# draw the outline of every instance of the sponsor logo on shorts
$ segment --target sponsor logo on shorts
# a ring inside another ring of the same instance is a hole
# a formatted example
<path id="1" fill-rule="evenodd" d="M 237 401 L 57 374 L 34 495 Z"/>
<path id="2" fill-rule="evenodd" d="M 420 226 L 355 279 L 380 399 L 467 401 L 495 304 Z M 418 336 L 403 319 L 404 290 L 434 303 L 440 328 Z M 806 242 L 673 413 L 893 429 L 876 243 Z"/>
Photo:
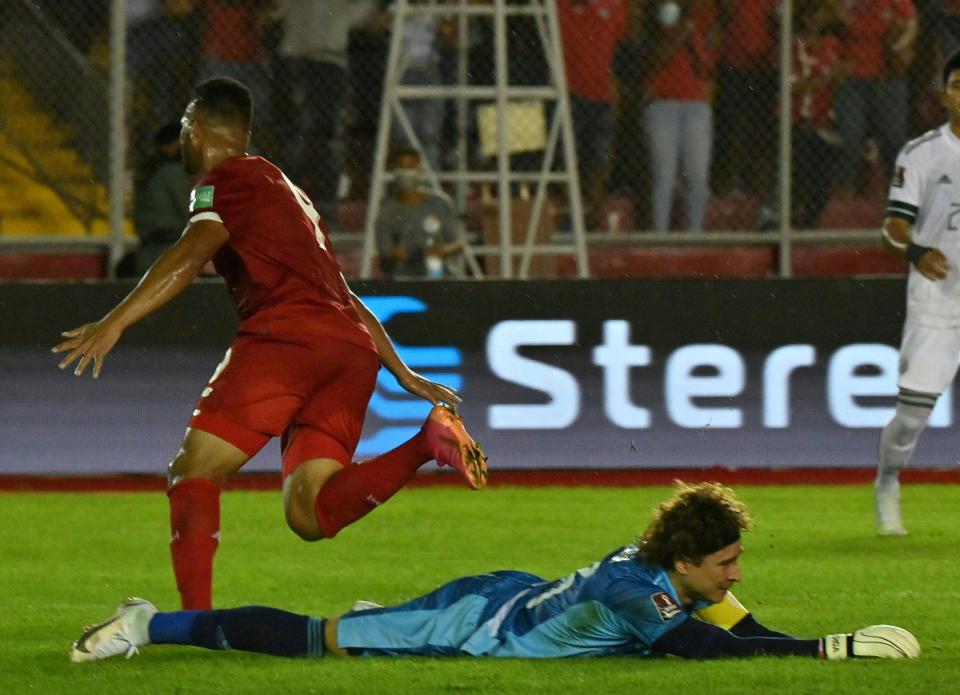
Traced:
<path id="1" fill-rule="evenodd" d="M 650 597 L 660 617 L 663 622 L 668 622 L 673 618 L 680 614 L 681 609 L 669 594 L 665 592 L 658 592 Z"/>

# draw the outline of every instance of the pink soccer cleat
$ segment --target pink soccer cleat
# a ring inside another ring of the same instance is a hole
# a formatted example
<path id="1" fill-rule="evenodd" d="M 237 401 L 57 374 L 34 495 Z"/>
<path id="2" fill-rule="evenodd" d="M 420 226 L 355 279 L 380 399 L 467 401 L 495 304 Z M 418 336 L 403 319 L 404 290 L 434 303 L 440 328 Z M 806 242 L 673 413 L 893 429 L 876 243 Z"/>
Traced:
<path id="1" fill-rule="evenodd" d="M 451 467 L 459 471 L 472 489 L 479 489 L 485 486 L 488 477 L 487 458 L 484 454 L 481 445 L 468 434 L 461 418 L 454 407 L 440 404 L 432 409 L 422 429 L 428 444 L 438 465 Z"/>

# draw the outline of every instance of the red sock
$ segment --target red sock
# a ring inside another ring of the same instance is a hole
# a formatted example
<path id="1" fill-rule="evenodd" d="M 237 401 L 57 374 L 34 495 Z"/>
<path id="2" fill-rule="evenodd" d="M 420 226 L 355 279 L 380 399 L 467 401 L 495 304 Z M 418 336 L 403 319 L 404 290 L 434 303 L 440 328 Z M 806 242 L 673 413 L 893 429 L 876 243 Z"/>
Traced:
<path id="1" fill-rule="evenodd" d="M 170 546 L 174 572 L 178 589 L 180 593 L 182 610 L 208 610 L 212 608 L 212 580 L 213 558 L 219 544 L 220 528 L 220 487 L 215 481 L 202 478 L 189 478 L 180 481 L 169 489 L 171 536 Z"/>
<path id="2" fill-rule="evenodd" d="M 422 433 L 418 433 L 414 437 L 398 447 L 380 456 L 360 464 L 351 464 L 334 475 L 319 491 L 315 504 L 315 510 L 319 525 L 325 537 L 331 538 L 343 528 L 364 516 L 387 500 L 413 478 L 418 468 L 434 457 L 427 447 Z"/>

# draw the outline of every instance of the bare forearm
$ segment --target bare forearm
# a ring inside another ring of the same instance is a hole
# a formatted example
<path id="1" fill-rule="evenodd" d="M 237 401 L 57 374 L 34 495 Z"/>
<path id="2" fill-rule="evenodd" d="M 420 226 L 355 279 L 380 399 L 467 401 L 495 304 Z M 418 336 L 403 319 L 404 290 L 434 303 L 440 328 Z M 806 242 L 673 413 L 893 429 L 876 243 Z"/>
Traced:
<path id="1" fill-rule="evenodd" d="M 206 261 L 186 252 L 175 245 L 160 257 L 144 276 L 135 288 L 105 317 L 125 329 L 161 307 L 186 288 L 201 271 Z"/>
<path id="2" fill-rule="evenodd" d="M 351 293 L 352 301 L 362 321 L 370 333 L 378 352 L 382 364 L 400 380 L 401 376 L 409 370 L 398 354 L 391 340 L 380 322 L 376 317 L 356 295 Z"/>
<path id="3" fill-rule="evenodd" d="M 943 279 L 950 270 L 951 264 L 939 249 L 912 242 L 910 223 L 905 220 L 894 217 L 887 217 L 884 222 L 882 231 L 885 247 L 896 257 L 907 261 L 927 279 L 935 281 Z"/>
<path id="4" fill-rule="evenodd" d="M 910 231 L 910 224 L 905 220 L 894 217 L 887 217 L 884 221 L 882 228 L 882 236 L 884 244 L 888 251 L 897 258 L 905 259 L 908 246 L 911 240 Z"/>

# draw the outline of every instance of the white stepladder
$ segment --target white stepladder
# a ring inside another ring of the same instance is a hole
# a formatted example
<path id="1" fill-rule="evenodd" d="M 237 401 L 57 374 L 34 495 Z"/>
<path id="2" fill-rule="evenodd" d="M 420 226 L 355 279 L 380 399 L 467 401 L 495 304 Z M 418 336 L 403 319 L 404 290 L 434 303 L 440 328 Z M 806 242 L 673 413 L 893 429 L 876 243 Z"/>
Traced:
<path id="1" fill-rule="evenodd" d="M 367 210 L 360 277 L 370 278 L 377 246 L 375 225 L 389 176 L 387 169 L 388 153 L 397 133 L 420 154 L 430 189 L 444 195 L 444 183 L 452 187 L 455 207 L 461 219 L 465 218 L 469 190 L 496 186 L 497 243 L 466 245 L 463 256 L 473 277 L 484 277 L 476 256 L 499 256 L 498 278 L 528 278 L 533 255 L 575 257 L 578 278 L 590 277 L 575 146 L 555 0 L 544 0 L 472 2 L 468 0 L 396 0 Z M 457 21 L 456 83 L 417 85 L 401 83 L 406 62 L 403 35 L 409 17 L 427 14 Z M 533 18 L 545 58 L 549 83 L 542 85 L 510 85 L 508 78 L 508 16 L 525 15 Z M 454 156 L 430 162 L 405 107 L 406 102 L 425 99 L 451 101 L 455 107 L 456 138 Z M 492 22 L 494 76 L 493 85 L 470 84 L 468 57 L 472 22 Z M 548 184 L 565 187 L 570 223 L 570 237 L 546 243 L 537 240 L 548 201 Z M 495 156 L 496 171 L 471 168 L 469 154 L 471 117 L 477 120 L 483 154 Z M 510 155 L 516 151 L 542 150 L 541 162 L 530 170 L 516 169 Z M 528 193 L 533 188 L 528 215 L 513 215 L 511 193 L 518 188 Z M 540 113 L 539 127 L 518 122 L 532 113 Z"/>

